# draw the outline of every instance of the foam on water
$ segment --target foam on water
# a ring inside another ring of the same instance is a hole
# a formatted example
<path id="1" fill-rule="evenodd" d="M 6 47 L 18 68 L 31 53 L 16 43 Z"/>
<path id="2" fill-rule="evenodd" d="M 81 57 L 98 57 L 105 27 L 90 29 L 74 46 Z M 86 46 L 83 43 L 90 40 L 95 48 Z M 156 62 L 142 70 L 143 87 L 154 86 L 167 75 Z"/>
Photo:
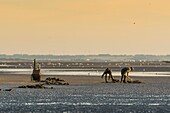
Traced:
<path id="1" fill-rule="evenodd" d="M 150 103 L 147 105 L 152 106 L 158 106 L 162 104 L 157 103 Z"/>

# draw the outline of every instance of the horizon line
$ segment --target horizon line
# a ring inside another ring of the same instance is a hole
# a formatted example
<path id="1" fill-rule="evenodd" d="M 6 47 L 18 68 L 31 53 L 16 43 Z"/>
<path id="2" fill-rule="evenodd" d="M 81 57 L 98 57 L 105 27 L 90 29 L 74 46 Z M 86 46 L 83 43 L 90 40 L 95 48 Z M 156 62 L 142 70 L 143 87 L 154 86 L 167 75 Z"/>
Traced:
<path id="1" fill-rule="evenodd" d="M 146 55 L 160 56 L 166 56 L 170 55 L 170 54 L 106 54 L 108 53 L 104 54 L 106 53 L 100 54 L 28 54 L 24 53 L 24 54 L 23 53 L 19 54 L 20 53 L 12 54 L 1 54 L 0 52 L 0 55 L 7 55 L 11 56 L 16 55 L 45 55 L 60 56 L 78 56 L 82 55 L 87 56 L 96 55 L 101 56 L 99 55 L 104 56 L 110 56 L 108 55 L 112 56 L 116 55 L 114 56 L 123 56 L 121 55 L 128 56 L 133 56 L 140 55 L 144 55 L 148 56 Z"/>

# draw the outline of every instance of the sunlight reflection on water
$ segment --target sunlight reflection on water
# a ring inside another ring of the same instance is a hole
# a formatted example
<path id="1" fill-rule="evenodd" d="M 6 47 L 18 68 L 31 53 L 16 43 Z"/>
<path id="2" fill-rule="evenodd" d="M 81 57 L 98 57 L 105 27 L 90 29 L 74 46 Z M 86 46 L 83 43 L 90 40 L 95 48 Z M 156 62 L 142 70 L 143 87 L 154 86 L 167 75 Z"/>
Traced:
<path id="1" fill-rule="evenodd" d="M 94 76 L 98 76 L 102 75 L 103 71 L 93 70 L 87 70 L 83 69 L 85 70 L 79 69 L 42 69 L 41 72 L 43 75 L 81 75 Z M 130 76 L 169 76 L 170 74 L 170 72 L 132 72 L 131 71 Z M 32 69 L 0 69 L 0 73 L 7 74 L 32 74 Z M 120 72 L 113 72 L 113 75 L 116 76 L 120 76 Z"/>

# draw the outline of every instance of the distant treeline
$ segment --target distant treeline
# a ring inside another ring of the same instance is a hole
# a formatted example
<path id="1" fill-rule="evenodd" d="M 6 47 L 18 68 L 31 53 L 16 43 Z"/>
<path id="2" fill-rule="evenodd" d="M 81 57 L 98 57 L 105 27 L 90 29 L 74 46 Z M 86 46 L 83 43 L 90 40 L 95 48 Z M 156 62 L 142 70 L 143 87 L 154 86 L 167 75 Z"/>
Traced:
<path id="1" fill-rule="evenodd" d="M 16 54 L 10 55 L 0 54 L 0 60 L 31 60 L 35 58 L 39 60 L 47 60 L 64 61 L 103 61 L 107 62 L 112 61 L 170 61 L 170 55 L 142 55 L 144 54 L 136 55 L 113 55 L 107 54 L 91 55 L 36 55 L 20 54 Z"/>

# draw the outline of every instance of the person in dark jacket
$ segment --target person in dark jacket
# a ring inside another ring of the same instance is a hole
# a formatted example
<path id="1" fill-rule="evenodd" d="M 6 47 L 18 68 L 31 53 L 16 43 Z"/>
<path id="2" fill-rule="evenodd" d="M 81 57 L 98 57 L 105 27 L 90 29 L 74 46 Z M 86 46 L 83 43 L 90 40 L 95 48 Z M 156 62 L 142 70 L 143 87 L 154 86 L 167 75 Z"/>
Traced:
<path id="1" fill-rule="evenodd" d="M 102 75 L 101 78 L 103 78 L 105 74 L 105 82 L 108 83 L 107 78 L 107 74 L 109 74 L 109 78 L 111 78 L 114 83 L 114 79 L 113 78 L 111 69 L 107 68 Z"/>
<path id="2" fill-rule="evenodd" d="M 129 76 L 129 72 L 133 71 L 135 69 L 132 67 L 124 67 L 121 71 L 121 84 L 122 82 L 127 83 L 127 77 Z"/>

